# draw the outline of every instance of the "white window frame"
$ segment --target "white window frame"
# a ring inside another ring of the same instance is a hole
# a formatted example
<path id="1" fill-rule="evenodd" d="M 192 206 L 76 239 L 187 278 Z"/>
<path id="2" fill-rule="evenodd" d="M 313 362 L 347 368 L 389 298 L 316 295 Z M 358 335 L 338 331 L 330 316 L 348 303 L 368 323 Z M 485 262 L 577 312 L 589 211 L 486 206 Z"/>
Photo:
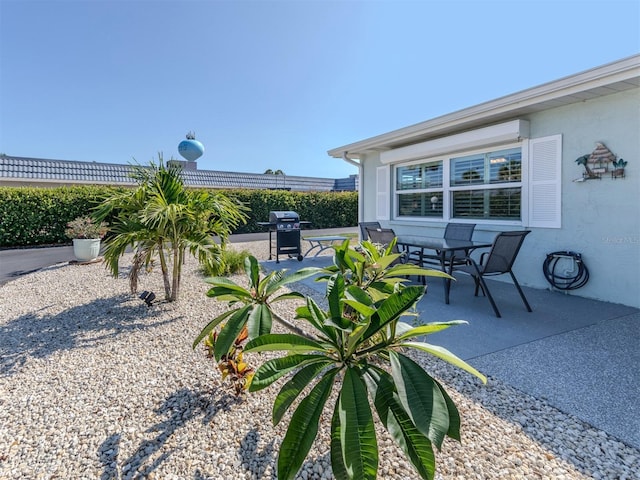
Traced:
<path id="1" fill-rule="evenodd" d="M 393 196 L 394 201 L 393 206 L 393 220 L 399 220 L 422 221 L 442 221 L 440 217 L 423 217 L 399 216 L 398 212 L 399 206 L 399 200 L 398 198 L 400 194 L 426 193 L 433 192 L 442 192 L 444 200 L 446 194 L 445 187 L 446 189 L 445 180 L 446 176 L 448 176 L 449 168 L 446 156 L 436 157 L 437 158 L 422 159 L 404 163 L 399 163 L 393 167 L 393 175 L 391 179 Z M 442 171 L 443 178 L 441 187 L 428 188 L 422 189 L 415 189 L 397 190 L 397 171 L 399 167 L 405 167 L 415 165 L 421 165 L 427 163 L 434 163 L 442 161 Z M 443 205 L 443 216 L 445 215 L 445 208 L 448 208 L 448 202 L 445 201 Z M 446 213 L 448 215 L 448 210 Z"/>
<path id="2" fill-rule="evenodd" d="M 392 189 L 394 202 L 393 221 L 406 221 L 426 223 L 437 223 L 453 221 L 460 222 L 478 223 L 486 225 L 504 225 L 521 226 L 526 224 L 528 207 L 527 203 L 528 191 L 526 187 L 528 171 L 528 146 L 526 141 L 520 141 L 463 151 L 405 162 L 395 164 L 393 170 Z M 506 182 L 502 184 L 486 184 L 451 186 L 450 177 L 451 159 L 469 155 L 481 154 L 515 148 L 521 148 L 521 182 Z M 472 218 L 451 218 L 452 206 L 452 192 L 456 191 L 500 189 L 498 188 L 520 188 L 521 202 L 520 220 Z M 438 161 L 443 161 L 443 188 L 424 189 L 397 190 L 397 168 L 419 164 L 432 163 Z M 400 194 L 422 193 L 430 191 L 442 191 L 443 197 L 443 217 L 420 217 L 398 216 L 398 210 L 399 202 L 398 198 Z"/>

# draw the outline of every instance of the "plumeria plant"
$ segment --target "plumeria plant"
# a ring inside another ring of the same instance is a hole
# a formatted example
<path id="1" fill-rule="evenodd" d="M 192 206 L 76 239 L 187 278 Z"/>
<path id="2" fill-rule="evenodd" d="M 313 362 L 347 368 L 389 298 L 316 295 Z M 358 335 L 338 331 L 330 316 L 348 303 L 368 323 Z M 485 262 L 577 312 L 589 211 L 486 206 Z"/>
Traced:
<path id="1" fill-rule="evenodd" d="M 206 279 L 214 286 L 207 293 L 211 297 L 230 302 L 233 308 L 211 321 L 195 340 L 194 347 L 224 321 L 212 353 L 217 360 L 224 359 L 243 330 L 247 327 L 248 341 L 242 353 L 278 351 L 285 355 L 267 361 L 257 368 L 249 387 L 250 392 L 259 391 L 286 377 L 274 401 L 272 420 L 275 425 L 293 408 L 277 460 L 278 479 L 293 479 L 300 469 L 317 435 L 321 415 L 334 392 L 336 396 L 330 423 L 331 464 L 336 479 L 376 479 L 378 467 L 378 449 L 373 412 L 408 458 L 421 478 L 433 480 L 435 472 L 434 444 L 439 450 L 446 436 L 460 440 L 460 417 L 456 406 L 443 387 L 406 353 L 411 350 L 429 353 L 463 369 L 486 382 L 486 378 L 471 366 L 447 350 L 426 341 L 428 335 L 465 322 L 461 321 L 437 322 L 414 326 L 403 321 L 403 317 L 416 318 L 415 306 L 425 293 L 425 285 L 405 285 L 410 275 L 443 276 L 447 274 L 400 262 L 402 254 L 392 253 L 395 241 L 384 247 L 365 241 L 356 248 L 350 248 L 348 240 L 335 248 L 334 265 L 327 268 L 306 268 L 288 276 L 285 271 L 273 272 L 261 279 L 257 260 L 249 256 L 245 265 L 250 287 L 244 288 L 225 278 Z M 305 298 L 297 292 L 278 293 L 283 286 L 313 275 L 327 283 L 328 310 L 324 310 L 309 296 L 297 310 L 296 318 L 304 328 L 281 318 L 272 311 L 272 304 L 289 298 Z M 273 318 L 289 328 L 289 333 L 270 333 Z"/>

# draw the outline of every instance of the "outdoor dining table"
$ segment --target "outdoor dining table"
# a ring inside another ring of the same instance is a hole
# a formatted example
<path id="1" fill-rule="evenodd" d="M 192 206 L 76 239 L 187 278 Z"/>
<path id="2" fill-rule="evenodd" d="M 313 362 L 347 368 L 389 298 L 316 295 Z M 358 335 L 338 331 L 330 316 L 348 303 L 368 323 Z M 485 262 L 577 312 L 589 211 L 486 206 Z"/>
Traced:
<path id="1" fill-rule="evenodd" d="M 408 252 L 411 247 L 420 249 L 420 264 L 422 264 L 424 250 L 432 250 L 436 252 L 439 258 L 442 271 L 451 275 L 453 270 L 453 265 L 456 251 L 464 251 L 467 257 L 471 251 L 480 248 L 488 248 L 492 246 L 492 242 L 468 240 L 458 240 L 446 239 L 442 237 L 434 237 L 410 235 L 401 235 L 396 238 L 398 246 Z M 444 283 L 445 303 L 449 305 L 449 298 L 451 278 L 443 278 Z"/>

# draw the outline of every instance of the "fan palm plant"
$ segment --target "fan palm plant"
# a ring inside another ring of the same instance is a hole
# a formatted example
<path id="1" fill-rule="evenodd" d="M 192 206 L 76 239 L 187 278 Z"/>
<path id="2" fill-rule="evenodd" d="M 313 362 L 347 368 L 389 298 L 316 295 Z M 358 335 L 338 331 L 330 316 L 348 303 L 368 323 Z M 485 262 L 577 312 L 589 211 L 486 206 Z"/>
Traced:
<path id="1" fill-rule="evenodd" d="M 157 257 L 162 272 L 166 301 L 174 301 L 179 298 L 181 274 L 186 250 L 198 259 L 201 264 L 211 267 L 222 262 L 221 252 L 231 231 L 246 220 L 245 208 L 219 193 L 213 194 L 203 191 L 187 190 L 181 175 L 181 167 L 171 164 L 166 167 L 160 154 L 158 164 L 153 162 L 147 167 L 136 165 L 132 174 L 138 185 L 135 189 L 117 193 L 105 200 L 96 211 L 96 218 L 102 219 L 114 214 L 111 231 L 112 235 L 105 241 L 104 259 L 112 274 L 117 277 L 119 270 L 119 260 L 131 246 L 134 251 L 133 265 L 129 275 L 131 291 L 137 291 L 138 277 L 143 268 L 150 269 Z M 216 243 L 214 236 L 220 237 L 220 244 Z"/>

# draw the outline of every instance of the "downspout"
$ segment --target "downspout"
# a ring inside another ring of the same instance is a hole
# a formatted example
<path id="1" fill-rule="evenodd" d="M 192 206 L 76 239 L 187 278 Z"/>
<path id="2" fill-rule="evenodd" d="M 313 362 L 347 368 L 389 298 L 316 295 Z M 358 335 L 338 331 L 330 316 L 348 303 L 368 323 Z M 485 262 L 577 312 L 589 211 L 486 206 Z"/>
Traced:
<path id="1" fill-rule="evenodd" d="M 358 184 L 357 188 L 358 194 L 358 222 L 363 222 L 363 199 L 362 194 L 363 170 L 363 166 L 361 162 L 358 162 L 352 159 L 348 158 L 348 152 L 344 150 L 342 158 L 345 162 L 358 167 Z"/>

